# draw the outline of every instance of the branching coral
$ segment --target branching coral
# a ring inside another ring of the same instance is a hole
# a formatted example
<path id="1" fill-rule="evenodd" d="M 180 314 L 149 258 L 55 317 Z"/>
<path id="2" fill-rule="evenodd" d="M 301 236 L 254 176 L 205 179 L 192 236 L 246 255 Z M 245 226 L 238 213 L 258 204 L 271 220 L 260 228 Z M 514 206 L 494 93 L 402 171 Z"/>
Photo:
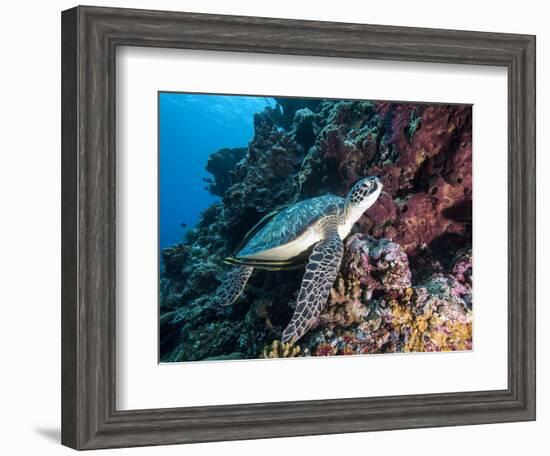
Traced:
<path id="1" fill-rule="evenodd" d="M 296 357 L 300 356 L 300 352 L 301 350 L 299 345 L 294 345 L 290 343 L 284 343 L 278 340 L 274 340 L 274 341 L 263 349 L 262 354 L 262 358 L 287 358 Z"/>

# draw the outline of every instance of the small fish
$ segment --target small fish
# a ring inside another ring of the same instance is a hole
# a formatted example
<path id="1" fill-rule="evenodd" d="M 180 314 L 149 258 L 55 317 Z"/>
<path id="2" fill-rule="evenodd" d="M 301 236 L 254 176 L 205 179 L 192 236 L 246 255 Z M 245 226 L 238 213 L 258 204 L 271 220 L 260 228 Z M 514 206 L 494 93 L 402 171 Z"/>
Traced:
<path id="1" fill-rule="evenodd" d="M 183 222 L 179 225 L 184 228 L 188 226 L 187 225 L 185 222 Z"/>

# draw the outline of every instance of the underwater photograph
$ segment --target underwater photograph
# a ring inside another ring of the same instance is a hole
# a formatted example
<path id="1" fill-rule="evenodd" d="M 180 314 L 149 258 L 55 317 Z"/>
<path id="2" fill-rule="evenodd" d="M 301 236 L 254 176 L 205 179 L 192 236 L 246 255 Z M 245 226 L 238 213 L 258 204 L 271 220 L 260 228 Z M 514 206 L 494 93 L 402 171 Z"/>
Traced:
<path id="1" fill-rule="evenodd" d="M 159 359 L 160 363 L 422 352 L 472 351 L 472 106 L 460 104 L 158 92 Z"/>

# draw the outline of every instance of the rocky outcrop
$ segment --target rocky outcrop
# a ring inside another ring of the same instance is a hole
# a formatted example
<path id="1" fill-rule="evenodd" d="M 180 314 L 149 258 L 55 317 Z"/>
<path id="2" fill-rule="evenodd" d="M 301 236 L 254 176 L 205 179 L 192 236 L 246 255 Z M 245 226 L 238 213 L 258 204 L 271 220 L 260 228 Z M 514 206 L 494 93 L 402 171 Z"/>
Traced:
<path id="1" fill-rule="evenodd" d="M 232 173 L 237 163 L 243 159 L 247 152 L 247 148 L 223 148 L 211 155 L 208 160 L 206 166 L 206 170 L 213 175 L 214 180 L 210 179 L 206 180 L 209 192 L 217 196 L 223 196 L 229 187 L 232 185 L 233 181 Z"/>

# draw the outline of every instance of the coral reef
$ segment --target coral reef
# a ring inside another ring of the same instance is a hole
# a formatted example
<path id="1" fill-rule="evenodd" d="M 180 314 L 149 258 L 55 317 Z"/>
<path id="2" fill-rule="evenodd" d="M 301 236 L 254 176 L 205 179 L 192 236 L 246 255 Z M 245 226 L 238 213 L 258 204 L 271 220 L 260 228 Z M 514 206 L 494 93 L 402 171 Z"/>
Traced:
<path id="1" fill-rule="evenodd" d="M 471 255 L 472 149 L 471 106 L 459 105 L 291 99 L 279 98 L 277 108 L 267 107 L 254 118 L 254 136 L 246 149 L 223 149 L 212 155 L 207 166 L 213 177 L 207 186 L 222 200 L 204 211 L 197 226 L 188 230 L 183 242 L 163 250 L 160 289 L 160 349 L 162 361 L 300 356 L 314 356 L 421 351 L 469 350 L 472 346 L 472 262 Z M 343 197 L 358 179 L 370 175 L 380 176 L 385 188 L 377 203 L 363 215 L 346 241 L 343 261 L 328 302 L 316 325 L 292 348 L 278 342 L 292 314 L 303 271 L 255 272 L 237 303 L 228 308 L 217 307 L 212 296 L 226 267 L 222 259 L 233 252 L 247 232 L 268 212 L 303 199 L 331 192 Z"/>
<path id="2" fill-rule="evenodd" d="M 206 170 L 213 175 L 214 180 L 209 179 L 205 179 L 207 183 L 207 188 L 209 192 L 220 197 L 224 195 L 226 191 L 231 185 L 233 181 L 232 172 L 236 165 L 245 155 L 248 149 L 243 147 L 241 148 L 223 148 L 211 155 L 208 160 L 206 166 Z"/>
<path id="3" fill-rule="evenodd" d="M 472 335 L 471 284 L 460 271 L 471 270 L 471 257 L 460 252 L 454 259 L 453 273 L 442 274 L 436 273 L 427 280 L 416 285 L 412 285 L 407 255 L 399 245 L 384 238 L 380 239 L 357 234 L 347 244 L 345 263 L 337 279 L 326 309 L 319 319 L 319 326 L 308 334 L 301 343 L 307 352 L 319 356 L 342 354 L 362 354 L 375 353 L 470 350 Z"/>
<path id="4" fill-rule="evenodd" d="M 275 340 L 270 344 L 263 348 L 262 357 L 265 358 L 287 358 L 296 357 L 300 356 L 301 349 L 299 345 L 294 345 L 290 343 L 283 343 L 278 340 Z"/>

